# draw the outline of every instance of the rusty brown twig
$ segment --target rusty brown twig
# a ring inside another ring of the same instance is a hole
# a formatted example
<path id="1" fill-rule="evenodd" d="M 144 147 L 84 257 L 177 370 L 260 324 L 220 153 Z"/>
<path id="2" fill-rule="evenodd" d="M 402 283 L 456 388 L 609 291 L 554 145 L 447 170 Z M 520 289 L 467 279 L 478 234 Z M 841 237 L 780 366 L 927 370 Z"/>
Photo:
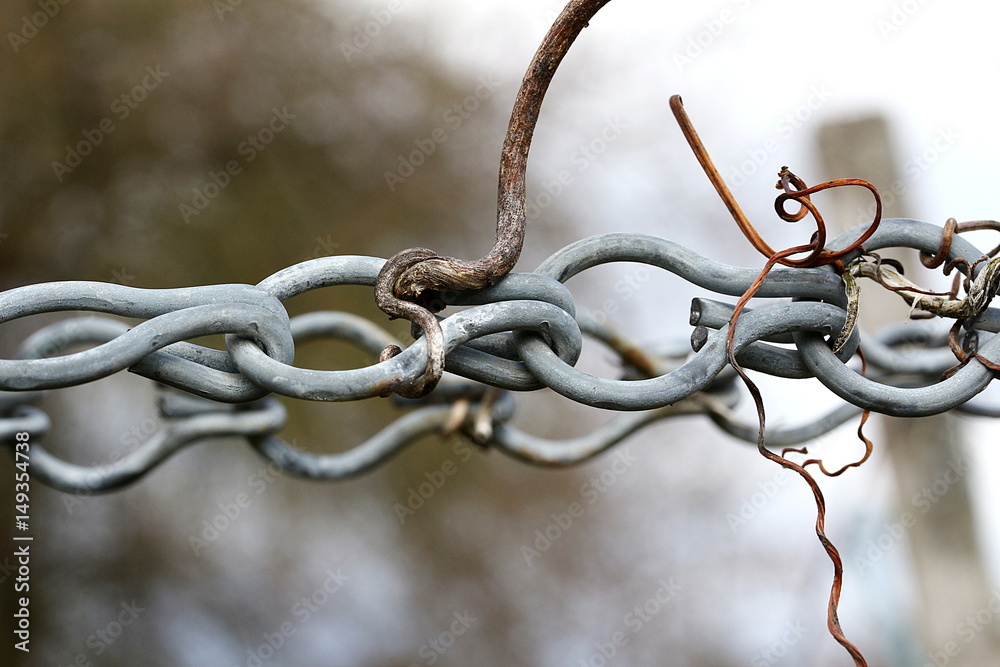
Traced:
<path id="1" fill-rule="evenodd" d="M 428 362 L 422 377 L 411 387 L 394 386 L 386 389 L 414 399 L 429 393 L 439 380 L 444 368 L 444 345 L 440 325 L 430 309 L 434 291 L 483 289 L 498 282 L 514 267 L 522 249 L 526 223 L 525 190 L 527 159 L 533 133 L 545 94 L 556 70 L 578 35 L 588 25 L 589 21 L 609 0 L 571 0 L 556 19 L 533 57 L 515 100 L 501 154 L 498 191 L 496 241 L 489 253 L 480 259 L 472 261 L 440 256 L 427 248 L 410 248 L 391 257 L 379 273 L 375 288 L 376 304 L 391 317 L 402 317 L 416 324 L 423 330 L 428 342 Z M 400 353 L 394 345 L 383 352 L 383 360 Z"/>
<path id="2" fill-rule="evenodd" d="M 872 444 L 861 432 L 869 414 L 864 411 L 858 434 L 866 446 L 865 455 L 859 460 L 830 474 L 819 459 L 810 459 L 800 465 L 784 457 L 786 450 L 780 455 L 765 448 L 766 416 L 761 391 L 737 361 L 735 349 L 735 331 L 738 320 L 748 302 L 759 290 L 770 271 L 776 266 L 809 267 L 832 265 L 841 273 L 844 269 L 842 259 L 859 248 L 877 230 L 882 214 L 881 199 L 875 187 L 861 179 L 840 179 L 809 187 L 785 167 L 780 171 L 777 187 L 784 191 L 775 200 L 775 210 L 782 219 L 791 222 L 799 221 L 809 214 L 816 221 L 817 229 L 809 243 L 777 251 L 767 244 L 749 221 L 716 168 L 685 111 L 680 96 L 674 95 L 670 101 L 670 107 L 695 156 L 744 235 L 757 250 L 767 257 L 765 265 L 756 279 L 737 302 L 727 331 L 727 350 L 729 361 L 749 390 L 756 406 L 759 424 L 757 441 L 758 451 L 766 458 L 800 475 L 811 489 L 817 505 L 816 534 L 834 566 L 834 575 L 828 605 L 828 630 L 853 658 L 858 667 L 867 667 L 867 663 L 858 649 L 845 637 L 839 621 L 838 610 L 843 578 L 843 564 L 839 552 L 825 534 L 826 500 L 816 480 L 806 469 L 807 465 L 818 464 L 823 473 L 833 476 L 839 475 L 848 468 L 860 465 L 871 455 Z M 876 202 L 876 213 L 870 226 L 855 242 L 843 250 L 834 252 L 825 248 L 826 228 L 822 217 L 809 197 L 813 194 L 831 188 L 851 185 L 863 187 L 872 192 Z M 788 212 L 784 206 L 789 200 L 800 204 L 796 212 Z M 795 257 L 804 253 L 805 257 Z"/>

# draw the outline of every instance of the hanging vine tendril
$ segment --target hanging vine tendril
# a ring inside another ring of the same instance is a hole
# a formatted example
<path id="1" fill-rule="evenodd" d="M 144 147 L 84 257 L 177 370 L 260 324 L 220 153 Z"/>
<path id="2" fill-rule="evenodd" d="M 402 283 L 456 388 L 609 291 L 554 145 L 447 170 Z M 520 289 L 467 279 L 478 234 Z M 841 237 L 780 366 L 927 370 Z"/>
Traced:
<path id="1" fill-rule="evenodd" d="M 838 550 L 825 534 L 826 502 L 821 489 L 815 478 L 805 468 L 809 465 L 817 465 L 826 476 L 838 476 L 849 468 L 859 466 L 869 458 L 873 445 L 862 433 L 870 412 L 864 410 L 857 434 L 865 445 L 865 452 L 860 460 L 846 465 L 831 474 L 819 459 L 809 459 L 800 464 L 785 458 L 788 452 L 807 453 L 806 449 L 784 449 L 780 455 L 767 449 L 765 441 L 766 417 L 761 391 L 737 361 L 734 342 L 737 321 L 747 304 L 757 293 L 771 269 L 778 265 L 803 268 L 831 265 L 843 276 L 845 270 L 842 259 L 859 249 L 875 233 L 881 220 L 882 208 L 880 196 L 873 185 L 861 179 L 838 179 L 810 187 L 785 167 L 779 172 L 777 188 L 784 191 L 775 199 L 775 209 L 780 219 L 794 223 L 811 214 L 817 226 L 809 243 L 781 250 L 775 250 L 765 242 L 746 216 L 713 163 L 684 109 L 681 97 L 676 95 L 670 99 L 671 109 L 695 156 L 746 238 L 767 260 L 760 274 L 738 301 L 730 320 L 727 336 L 727 350 L 730 363 L 746 385 L 754 401 L 758 416 L 757 448 L 764 457 L 800 475 L 812 491 L 817 505 L 816 535 L 834 565 L 834 575 L 828 605 L 828 628 L 833 638 L 846 649 L 858 666 L 867 667 L 867 662 L 855 645 L 846 638 L 840 625 L 838 609 L 843 579 L 843 563 Z M 809 197 L 828 188 L 859 186 L 868 189 L 875 198 L 876 211 L 872 222 L 862 235 L 845 249 L 833 252 L 825 247 L 827 236 L 825 221 Z M 799 204 L 798 210 L 790 213 L 785 206 L 790 201 Z M 845 337 L 853 323 L 845 321 L 845 328 L 837 342 Z M 861 353 L 863 374 L 865 369 L 864 357 Z"/>

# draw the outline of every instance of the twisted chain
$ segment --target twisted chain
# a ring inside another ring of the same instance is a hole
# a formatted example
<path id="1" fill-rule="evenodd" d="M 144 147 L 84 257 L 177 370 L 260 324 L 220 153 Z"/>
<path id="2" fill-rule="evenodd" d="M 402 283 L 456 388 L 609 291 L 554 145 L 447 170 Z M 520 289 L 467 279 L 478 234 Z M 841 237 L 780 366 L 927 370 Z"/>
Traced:
<path id="1" fill-rule="evenodd" d="M 653 422 L 672 416 L 703 414 L 732 436 L 756 443 L 764 456 L 802 475 L 817 501 L 816 533 L 836 568 L 828 609 L 828 628 L 860 667 L 868 664 L 839 628 L 838 609 L 843 570 L 839 553 L 825 534 L 825 500 L 807 465 L 834 476 L 864 461 L 872 449 L 867 438 L 865 458 L 830 474 L 818 458 L 796 463 L 765 448 L 802 444 L 868 411 L 915 418 L 954 409 L 1000 417 L 1000 407 L 976 399 L 1000 371 L 1000 311 L 989 307 L 1000 286 L 1000 247 L 984 255 L 957 234 L 1000 226 L 991 221 L 934 225 L 911 220 L 881 219 L 881 201 L 874 185 L 857 179 L 842 179 L 810 187 L 784 167 L 778 177 L 777 216 L 791 223 L 812 215 L 817 228 L 809 244 L 776 251 L 757 233 L 718 172 L 676 95 L 669 106 L 698 161 L 749 243 L 768 258 L 763 270 L 722 265 L 665 239 L 635 234 L 608 234 L 578 241 L 554 253 L 533 272 L 512 274 L 524 242 L 527 155 L 545 92 L 571 44 L 608 0 L 570 0 L 537 50 L 517 94 L 501 155 L 495 246 L 474 262 L 442 256 L 424 247 L 404 250 L 387 260 L 358 256 L 325 257 L 290 266 L 255 285 L 222 285 L 156 291 L 88 281 L 32 285 L 0 293 L 0 323 L 45 312 L 88 311 L 143 320 L 135 326 L 104 316 L 79 316 L 42 328 L 22 343 L 13 359 L 0 360 L 0 438 L 23 458 L 24 432 L 30 433 L 30 470 L 37 479 L 70 493 L 109 491 L 137 480 L 183 447 L 223 436 L 240 437 L 281 471 L 313 479 L 342 479 L 364 474 L 425 434 L 460 432 L 478 444 L 542 466 L 567 466 L 585 461 Z M 161 386 L 160 410 L 167 426 L 129 454 L 106 465 L 81 466 L 52 455 L 40 444 L 49 428 L 49 416 L 34 406 L 47 390 L 89 383 L 127 369 Z M 642 347 L 603 320 L 578 310 L 564 282 L 589 268 L 612 262 L 638 262 L 666 270 L 710 292 L 738 299 L 734 303 L 699 297 L 691 304 L 691 340 L 667 339 Z M 406 413 L 364 442 L 337 454 L 310 454 L 280 438 L 287 412 L 275 395 L 314 401 L 348 401 L 391 396 Z M 563 440 L 541 439 L 510 425 L 517 406 L 513 394 L 545 387 L 579 404 L 625 412 L 589 435 Z M 744 368 L 786 378 L 816 378 L 845 403 L 801 427 L 766 432 L 762 398 Z M 370 286 L 381 311 L 410 321 L 419 337 L 406 348 L 376 324 L 346 312 L 314 312 L 290 318 L 283 302 L 306 291 L 343 285 Z M 870 279 L 930 316 L 956 320 L 946 337 L 898 327 L 872 336 L 857 331 L 858 278 Z M 824 221 L 809 196 L 842 184 L 866 187 L 876 200 L 875 219 L 828 242 Z M 296 346 L 321 337 L 348 341 L 378 360 L 368 367 L 333 372 L 293 366 Z M 925 266 L 958 272 L 951 291 L 923 290 L 875 252 L 886 248 L 916 248 Z M 598 339 L 619 356 L 623 378 L 598 378 L 575 368 L 585 335 Z M 759 424 L 743 424 L 732 412 L 740 398 L 736 378 L 742 377 L 757 406 Z M 188 341 L 211 334 L 225 334 L 226 350 L 215 350 Z M 748 309 L 754 296 L 783 300 Z M 468 307 L 442 318 L 433 314 L 450 306 Z M 94 346 L 81 352 L 62 353 L 81 344 Z M 793 214 L 784 207 L 790 200 L 800 206 Z"/>
<path id="2" fill-rule="evenodd" d="M 32 431 L 32 471 L 45 482 L 72 493 L 113 490 L 146 474 L 181 447 L 225 435 L 245 437 L 251 446 L 287 473 L 318 479 L 342 479 L 365 473 L 422 435 L 450 428 L 522 460 L 549 466 L 571 465 L 593 457 L 649 423 L 674 415 L 703 414 L 738 439 L 756 440 L 756 426 L 742 423 L 730 412 L 739 397 L 728 362 L 727 339 L 734 304 L 702 297 L 692 302 L 690 343 L 672 338 L 642 347 L 591 314 L 579 313 L 564 281 L 592 267 L 612 262 L 638 262 L 666 270 L 710 292 L 733 297 L 743 294 L 757 278 L 757 269 L 723 265 L 664 239 L 636 234 L 608 234 L 581 240 L 556 252 L 531 273 L 516 273 L 483 290 L 442 294 L 450 306 L 470 306 L 440 320 L 448 372 L 428 398 L 396 401 L 406 414 L 368 440 L 342 453 L 321 455 L 303 452 L 279 438 L 286 412 L 274 395 L 316 401 L 347 401 L 378 397 L 420 378 L 427 361 L 427 344 L 422 336 L 397 355 L 362 368 L 333 371 L 305 369 L 292 365 L 296 345 L 320 338 L 345 340 L 375 356 L 397 341 L 375 323 L 345 312 L 314 312 L 290 318 L 282 302 L 305 291 L 344 285 L 373 286 L 385 261 L 374 257 L 336 256 L 306 261 L 274 274 L 256 285 L 229 285 L 153 290 L 90 281 L 30 285 L 0 293 L 0 323 L 43 312 L 88 311 L 144 320 L 133 326 L 107 316 L 79 316 L 42 328 L 22 343 L 13 359 L 0 360 L 0 435 L 12 447 L 17 431 Z M 762 282 L 756 296 L 786 299 L 742 312 L 732 335 L 736 358 L 742 367 L 785 378 L 815 377 L 847 403 L 803 427 L 769 432 L 768 445 L 785 446 L 815 438 L 865 409 L 897 416 L 924 416 L 953 409 L 998 416 L 1000 409 L 975 398 L 993 379 L 1000 356 L 1000 310 L 960 311 L 976 354 L 947 378 L 939 376 L 957 363 L 944 335 L 914 342 L 897 328 L 872 337 L 854 332 L 838 353 L 826 341 L 842 331 L 850 308 L 842 277 L 825 268 L 775 267 Z M 48 417 L 34 406 L 46 390 L 92 382 L 126 369 L 163 385 L 162 413 L 168 426 L 125 457 L 103 466 L 77 466 L 51 455 L 39 444 L 48 428 Z M 508 424 L 516 409 L 513 392 L 530 392 L 544 387 L 585 405 L 628 412 L 587 436 L 561 441 L 540 439 Z M 942 245 L 942 227 L 910 220 L 888 219 L 866 243 L 867 252 L 889 247 L 908 247 L 932 254 Z M 971 268 L 970 296 L 965 299 L 914 298 L 912 282 L 900 293 L 919 308 L 951 312 L 941 303 L 989 303 L 996 291 L 996 260 Z M 594 377 L 574 367 L 586 334 L 618 353 L 624 379 Z M 859 251 L 850 273 L 894 283 L 900 279 L 896 270 L 867 268 Z M 872 370 L 865 378 L 847 363 L 862 340 Z M 214 350 L 186 341 L 210 334 L 226 334 L 227 350 Z M 978 256 L 978 251 L 959 236 L 950 241 L 950 258 Z M 831 241 L 833 249 L 849 244 L 858 229 Z M 92 348 L 67 355 L 65 349 L 93 344 Z"/>

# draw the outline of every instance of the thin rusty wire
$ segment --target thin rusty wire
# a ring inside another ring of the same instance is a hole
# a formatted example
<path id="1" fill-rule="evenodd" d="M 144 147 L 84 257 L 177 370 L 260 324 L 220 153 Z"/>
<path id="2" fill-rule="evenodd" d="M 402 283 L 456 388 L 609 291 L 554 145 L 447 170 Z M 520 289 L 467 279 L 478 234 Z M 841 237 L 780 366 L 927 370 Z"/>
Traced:
<path id="1" fill-rule="evenodd" d="M 866 437 L 863 430 L 870 416 L 870 411 L 866 410 L 862 413 L 856 434 L 865 446 L 865 452 L 860 459 L 846 464 L 834 472 L 826 470 L 825 464 L 821 458 L 814 458 L 806 460 L 801 463 L 803 468 L 812 465 L 817 465 L 824 475 L 828 477 L 838 477 L 850 468 L 859 467 L 868 460 L 874 449 L 874 445 L 871 440 Z M 786 448 L 782 450 L 781 456 L 786 457 L 788 452 L 794 452 L 805 455 L 809 454 L 806 447 L 800 448 Z M 867 361 L 863 352 L 859 347 L 858 352 L 862 364 L 861 375 L 865 374 L 867 370 Z"/>
<path id="2" fill-rule="evenodd" d="M 1000 231 L 1000 221 L 990 220 L 980 220 L 958 223 L 955 218 L 949 218 L 945 224 L 941 243 L 936 253 L 920 252 L 920 261 L 926 268 L 933 269 L 939 267 L 948 257 L 954 235 L 958 233 L 987 230 Z M 1000 244 L 984 254 L 984 258 L 991 258 L 1000 253 Z M 947 276 L 951 269 L 946 267 L 944 272 Z"/>
<path id="3" fill-rule="evenodd" d="M 670 98 L 670 107 L 685 137 L 695 156 L 744 235 L 761 254 L 770 258 L 781 255 L 775 263 L 791 267 L 814 267 L 837 263 L 845 256 L 855 251 L 876 232 L 882 213 L 881 199 L 875 187 L 869 182 L 859 179 L 840 179 L 809 187 L 784 166 L 779 174 L 778 188 L 785 190 L 775 201 L 775 210 L 782 219 L 789 222 L 797 222 L 812 213 L 817 225 L 817 231 L 810 243 L 778 252 L 766 243 L 749 220 L 716 168 L 684 109 L 681 96 L 675 95 Z M 855 242 L 843 250 L 835 252 L 825 249 L 826 229 L 822 216 L 811 201 L 810 195 L 831 188 L 851 185 L 863 187 L 872 192 L 876 201 L 876 210 L 873 223 Z M 783 206 L 790 199 L 800 204 L 800 209 L 794 213 L 787 212 Z M 810 253 L 806 258 L 791 259 L 790 255 L 798 254 L 804 252 Z"/>
<path id="4" fill-rule="evenodd" d="M 754 282 L 739 299 L 730 320 L 727 336 L 727 350 L 730 363 L 746 385 L 754 401 L 758 416 L 758 451 L 766 458 L 797 473 L 806 481 L 814 496 L 817 508 L 815 531 L 834 567 L 834 575 L 829 598 L 827 623 L 829 632 L 853 658 L 857 667 L 867 667 L 867 662 L 857 647 L 846 638 L 841 627 L 838 611 L 843 579 L 843 563 L 838 550 L 825 534 L 826 503 L 821 488 L 805 466 L 816 463 L 824 474 L 835 476 L 866 461 L 871 453 L 873 444 L 861 432 L 870 412 L 865 410 L 857 433 L 867 448 L 861 460 L 843 467 L 831 475 L 817 458 L 798 464 L 784 457 L 786 450 L 780 455 L 768 450 L 765 443 L 766 417 L 761 391 L 737 361 L 734 342 L 736 324 L 747 303 L 757 293 L 771 269 L 778 265 L 794 267 L 813 267 L 831 265 L 841 274 L 844 270 L 842 259 L 859 248 L 875 233 L 881 220 L 882 208 L 881 199 L 874 185 L 859 179 L 840 179 L 809 187 L 785 167 L 780 171 L 777 187 L 784 192 L 775 199 L 775 211 L 785 221 L 796 222 L 811 214 L 818 226 L 809 243 L 777 251 L 765 242 L 744 213 L 716 168 L 684 109 L 681 97 L 677 95 L 670 98 L 670 107 L 695 156 L 744 235 L 757 250 L 767 257 L 764 267 Z M 825 248 L 826 230 L 822 216 L 810 199 L 811 195 L 827 189 L 852 185 L 863 187 L 872 192 L 876 202 L 876 211 L 871 225 L 856 241 L 841 251 L 832 251 Z M 800 208 L 793 213 L 786 211 L 785 204 L 790 201 L 798 203 Z M 804 253 L 806 257 L 792 257 Z"/>
<path id="5" fill-rule="evenodd" d="M 949 347 L 960 363 L 943 372 L 940 378 L 945 379 L 952 376 L 974 359 L 992 371 L 1000 373 L 1000 365 L 991 361 L 982 355 L 978 349 L 978 338 L 971 339 L 967 338 L 964 343 L 959 340 L 961 330 L 968 323 L 969 319 L 957 319 L 949 331 L 948 340 Z M 969 336 L 977 336 L 976 330 L 969 331 Z"/>
<path id="6" fill-rule="evenodd" d="M 919 257 L 923 267 L 934 269 L 944 265 L 942 272 L 946 276 L 958 267 L 959 271 L 954 278 L 951 291 L 947 293 L 948 297 L 956 300 L 960 283 L 968 294 L 975 268 L 981 263 L 987 261 L 1000 253 L 999 244 L 970 264 L 967 258 L 961 257 L 948 260 L 949 255 L 955 234 L 982 230 L 1000 231 L 1000 222 L 993 220 L 978 220 L 959 223 L 953 217 L 947 219 L 943 228 L 942 237 L 938 250 L 934 253 L 920 252 Z M 955 325 L 949 335 L 949 344 L 953 352 L 960 361 L 959 365 L 947 371 L 945 377 L 951 375 L 967 362 L 967 355 L 961 352 L 961 347 L 955 343 L 960 325 Z M 975 356 L 985 365 L 993 370 L 998 370 L 996 365 L 977 354 Z M 922 317 L 933 318 L 934 314 L 928 313 Z"/>

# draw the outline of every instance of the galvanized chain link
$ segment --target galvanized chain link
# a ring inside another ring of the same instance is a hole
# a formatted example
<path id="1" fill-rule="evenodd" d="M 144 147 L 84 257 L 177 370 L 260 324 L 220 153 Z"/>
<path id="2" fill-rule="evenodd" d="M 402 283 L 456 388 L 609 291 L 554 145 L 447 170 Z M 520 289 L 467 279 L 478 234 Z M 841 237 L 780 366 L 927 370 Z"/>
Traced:
<path id="1" fill-rule="evenodd" d="M 344 340 L 376 356 L 396 340 L 373 322 L 345 312 L 314 312 L 290 318 L 282 302 L 309 290 L 345 285 L 373 286 L 385 260 L 359 256 L 331 256 L 300 263 L 270 276 L 257 285 L 218 285 L 177 289 L 143 289 L 96 282 L 67 282 L 31 285 L 0 293 L 0 323 L 34 314 L 59 311 L 88 311 L 144 320 L 133 326 L 107 316 L 81 315 L 43 328 L 24 341 L 13 359 L 0 360 L 0 438 L 13 447 L 18 431 L 32 433 L 31 470 L 39 480 L 69 492 L 107 491 L 135 481 L 184 446 L 223 436 L 242 436 L 260 454 L 288 473 L 315 479 L 341 479 L 364 474 L 425 434 L 456 431 L 521 460 L 548 466 L 565 466 L 585 461 L 651 423 L 670 416 L 703 414 L 734 437 L 753 442 L 758 428 L 732 416 L 739 396 L 727 355 L 726 333 L 734 305 L 702 297 L 692 304 L 690 343 L 669 339 L 646 347 L 629 340 L 607 323 L 578 310 L 564 281 L 592 267 L 612 262 L 637 262 L 664 269 L 710 292 L 736 298 L 748 289 L 759 270 L 723 265 L 664 239 L 636 234 L 608 234 L 581 240 L 556 252 L 531 273 L 511 274 L 488 289 L 440 294 L 443 305 L 468 306 L 439 320 L 445 341 L 447 373 L 431 395 L 417 400 L 394 399 L 407 413 L 364 442 L 336 455 L 306 453 L 279 438 L 287 416 L 276 395 L 314 401 L 348 401 L 377 397 L 420 380 L 427 361 L 427 345 L 421 337 L 396 356 L 360 369 L 329 371 L 292 366 L 296 345 L 319 338 Z M 779 377 L 816 377 L 846 404 L 804 426 L 768 432 L 770 446 L 785 446 L 814 439 L 866 409 L 897 416 L 924 416 L 953 409 L 1000 417 L 1000 408 L 974 399 L 996 375 L 989 365 L 1000 363 L 1000 309 L 986 308 L 966 329 L 978 355 L 942 380 L 940 374 L 956 364 L 945 337 L 924 335 L 914 324 L 888 330 L 876 337 L 854 332 L 838 354 L 827 343 L 843 329 L 849 305 L 842 277 L 831 269 L 776 267 L 756 295 L 785 300 L 746 310 L 738 319 L 734 340 L 740 365 Z M 34 405 L 47 390 L 93 382 L 126 369 L 162 385 L 161 412 L 168 426 L 123 458 L 101 466 L 77 466 L 50 454 L 40 445 L 50 419 Z M 529 392 L 545 387 L 584 405 L 626 412 L 587 436 L 558 441 L 535 437 L 509 424 L 516 407 L 513 392 Z M 865 243 L 865 253 L 896 246 L 933 254 L 942 244 L 942 227 L 912 220 L 890 219 Z M 626 373 L 622 380 L 595 377 L 575 368 L 585 334 L 601 341 L 618 354 Z M 950 240 L 949 257 L 980 257 L 980 252 L 959 236 Z M 227 350 L 214 350 L 186 341 L 209 334 L 226 334 Z M 862 342 L 871 368 L 864 378 L 848 362 Z M 988 276 L 975 282 L 977 299 L 993 300 L 997 282 Z M 830 249 L 844 248 L 858 233 L 853 229 L 829 243 Z M 973 266 L 970 278 L 995 263 Z M 63 351 L 83 345 L 94 347 L 67 355 Z"/>

